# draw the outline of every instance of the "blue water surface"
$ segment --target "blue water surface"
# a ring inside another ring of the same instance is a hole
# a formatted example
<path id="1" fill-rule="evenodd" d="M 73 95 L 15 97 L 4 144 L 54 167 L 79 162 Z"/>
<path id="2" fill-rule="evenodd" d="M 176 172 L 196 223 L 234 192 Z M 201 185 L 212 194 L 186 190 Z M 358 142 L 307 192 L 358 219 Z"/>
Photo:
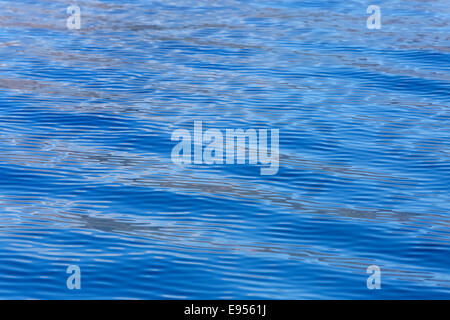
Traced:
<path id="1" fill-rule="evenodd" d="M 450 299 L 450 4 L 449 0 L 419 1 L 292 1 L 184 0 L 74 1 L 0 0 L 0 299 Z M 172 162 L 172 131 L 182 128 L 192 131 L 196 119 L 206 128 L 257 128 L 280 129 L 280 167 L 277 175 L 261 175 L 259 165 L 189 165 L 182 168 Z M 366 8 L 371 4 L 380 5 L 382 29 L 368 29 Z M 81 30 L 67 29 L 67 7 L 74 4 L 81 8 Z M 381 268 L 381 289 L 368 290 L 366 268 L 372 264 Z M 81 268 L 81 289 L 68 290 L 66 269 L 71 264 Z"/>

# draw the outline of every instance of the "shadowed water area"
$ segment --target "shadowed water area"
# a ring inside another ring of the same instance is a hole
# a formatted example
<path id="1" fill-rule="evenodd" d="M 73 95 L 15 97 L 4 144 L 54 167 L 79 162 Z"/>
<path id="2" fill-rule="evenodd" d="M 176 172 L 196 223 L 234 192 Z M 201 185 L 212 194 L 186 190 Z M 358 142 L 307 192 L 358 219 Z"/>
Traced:
<path id="1" fill-rule="evenodd" d="M 369 31 L 366 26 L 368 1 L 143 1 L 0 1 L 0 299 L 162 299 L 173 298 L 210 299 L 309 299 L 313 298 L 372 299 L 409 299 L 450 298 L 450 1 L 377 1 L 382 11 L 382 29 Z M 259 165 L 189 165 L 182 168 L 172 162 L 172 131 L 182 128 L 192 131 L 195 120 L 201 120 L 205 129 L 250 128 L 280 129 L 279 169 L 277 175 L 261 176 Z M 74 3 L 81 8 L 81 30 L 70 30 L 66 27 L 67 7 Z M 69 290 L 66 285 L 68 265 L 78 265 L 81 270 L 81 290 Z M 370 264 L 381 267 L 381 290 L 368 290 L 366 283 Z"/>

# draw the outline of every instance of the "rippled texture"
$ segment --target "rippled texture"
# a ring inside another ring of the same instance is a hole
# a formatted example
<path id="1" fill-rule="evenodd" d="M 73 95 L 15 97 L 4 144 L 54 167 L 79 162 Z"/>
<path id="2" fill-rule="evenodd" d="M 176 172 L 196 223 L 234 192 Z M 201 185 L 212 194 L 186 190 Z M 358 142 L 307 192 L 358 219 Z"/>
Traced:
<path id="1" fill-rule="evenodd" d="M 269 298 L 307 299 L 450 298 L 450 158 L 450 1 L 378 1 L 382 11 L 382 30 L 366 29 L 367 1 L 80 1 L 82 24 L 81 30 L 66 29 L 67 8 L 73 1 L 7 1 L 0 1 L 0 298 L 63 299 Z M 172 132 L 180 127 L 192 130 L 194 120 L 201 120 L 208 128 L 278 128 L 280 132 L 280 169 L 276 176 L 261 176 L 258 165 L 194 165 L 181 168 L 171 162 Z M 81 290 L 66 289 L 66 267 L 79 264 L 82 273 Z M 382 271 L 381 290 L 367 290 L 368 265 L 379 265 Z"/>

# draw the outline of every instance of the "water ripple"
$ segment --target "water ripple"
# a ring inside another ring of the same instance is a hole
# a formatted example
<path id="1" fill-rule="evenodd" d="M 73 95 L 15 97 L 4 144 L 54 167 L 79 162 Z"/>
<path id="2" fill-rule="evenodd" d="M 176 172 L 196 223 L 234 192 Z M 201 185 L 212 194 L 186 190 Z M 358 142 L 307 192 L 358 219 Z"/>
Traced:
<path id="1" fill-rule="evenodd" d="M 450 129 L 450 10 L 446 1 L 381 1 L 383 29 L 367 30 L 365 1 L 172 1 L 81 1 L 82 29 L 68 31 L 66 10 L 71 1 L 18 1 L 0 0 L 0 233 L 0 298 L 67 299 L 170 299 L 177 298 L 226 299 L 233 298 L 342 299 L 449 298 L 450 294 L 450 198 Z M 280 130 L 280 167 L 277 176 L 261 176 L 257 167 L 246 165 L 193 165 L 181 168 L 171 162 L 172 132 L 181 128 L 192 130 L 194 120 L 202 120 L 206 128 L 276 128 Z M 73 263 L 82 269 L 82 290 L 68 290 L 66 268 Z M 382 271 L 382 290 L 367 290 L 367 266 L 378 265 Z"/>

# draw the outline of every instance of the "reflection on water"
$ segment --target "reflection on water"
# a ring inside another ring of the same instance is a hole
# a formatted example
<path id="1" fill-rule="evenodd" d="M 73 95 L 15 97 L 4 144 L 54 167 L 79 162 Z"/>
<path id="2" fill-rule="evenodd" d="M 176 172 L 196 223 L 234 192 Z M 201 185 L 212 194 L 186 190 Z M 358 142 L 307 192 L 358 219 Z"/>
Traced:
<path id="1" fill-rule="evenodd" d="M 66 10 L 71 1 L 0 1 L 0 297 L 7 298 L 428 298 L 450 298 L 450 218 L 450 160 L 450 7 L 446 1 L 382 1 L 382 30 L 366 29 L 366 2 L 225 1 L 81 1 L 82 29 L 66 29 Z M 171 162 L 172 132 L 180 128 L 191 130 L 195 119 L 209 128 L 280 128 L 280 169 L 276 176 L 260 176 L 258 167 L 251 165 L 178 167 Z M 66 266 L 78 264 L 83 274 L 81 291 L 66 289 Z M 380 265 L 382 272 L 382 290 L 367 290 L 367 266 Z"/>

